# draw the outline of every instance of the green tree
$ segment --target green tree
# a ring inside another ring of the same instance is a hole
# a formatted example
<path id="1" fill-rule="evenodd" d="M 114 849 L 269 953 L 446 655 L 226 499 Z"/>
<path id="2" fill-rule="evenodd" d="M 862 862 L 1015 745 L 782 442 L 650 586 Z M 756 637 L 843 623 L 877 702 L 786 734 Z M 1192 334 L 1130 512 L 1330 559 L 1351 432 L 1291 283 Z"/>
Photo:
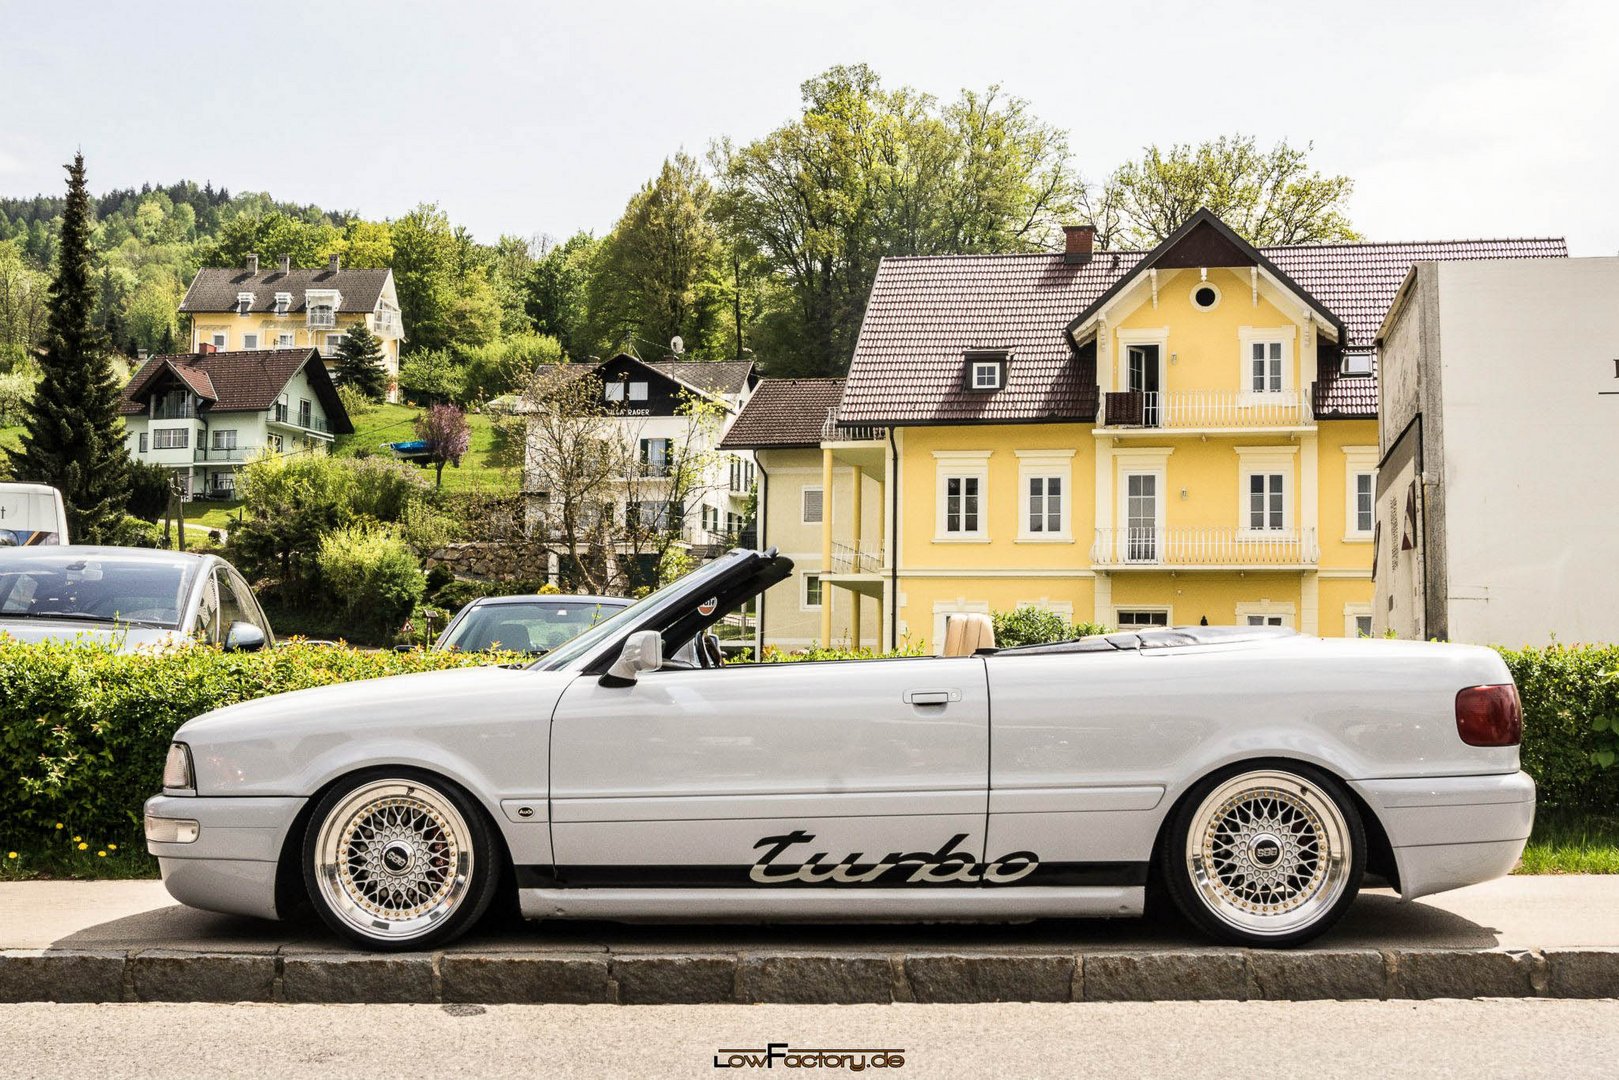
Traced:
<path id="1" fill-rule="evenodd" d="M 1083 211 L 1096 228 L 1100 246 L 1148 248 L 1161 241 L 1200 208 L 1207 207 L 1252 244 L 1267 245 L 1355 241 L 1362 237 L 1350 224 L 1346 204 L 1353 190 L 1353 181 L 1345 175 L 1330 176 L 1310 168 L 1306 159 L 1314 144 L 1299 149 L 1282 140 L 1268 151 L 1258 149 L 1254 137 L 1237 134 L 1193 145 L 1175 143 L 1166 152 L 1155 146 L 1146 147 L 1141 158 L 1121 165 L 1101 186 L 1086 190 Z"/>
<path id="2" fill-rule="evenodd" d="M 755 142 L 740 147 L 722 140 L 710 155 L 721 184 L 714 215 L 738 245 L 729 291 L 738 307 L 750 289 L 740 282 L 743 248 L 756 254 L 764 281 L 753 288 L 762 312 L 751 332 L 781 374 L 837 374 L 846 368 L 878 264 L 884 256 L 1053 249 L 1060 235 L 1058 224 L 1076 207 L 1080 186 L 1070 167 L 1066 136 L 1032 116 L 1025 101 L 1003 96 L 995 86 L 983 93 L 965 92 L 949 106 L 910 88 L 886 91 L 874 71 L 860 65 L 833 68 L 803 84 L 803 115 Z"/>
<path id="3" fill-rule="evenodd" d="M 238 566 L 252 578 L 274 578 L 284 585 L 307 582 L 313 572 L 322 537 L 354 520 L 354 474 L 341 459 L 317 455 L 283 455 L 270 453 L 252 460 L 242 469 L 239 486 L 244 503 L 241 519 L 231 530 L 229 545 Z"/>
<path id="4" fill-rule="evenodd" d="M 341 387 L 353 387 L 371 401 L 381 400 L 388 388 L 381 340 L 361 322 L 346 330 L 336 352 L 337 364 L 334 381 Z"/>
<path id="5" fill-rule="evenodd" d="M 47 318 L 48 277 L 28 265 L 18 247 L 10 241 L 0 241 L 0 362 L 13 362 L 30 354 L 33 348 L 43 339 Z"/>
<path id="6" fill-rule="evenodd" d="M 70 164 L 67 202 L 62 221 L 57 270 L 50 289 L 44 351 L 41 361 L 43 376 L 25 424 L 22 451 L 13 468 L 20 478 L 50 484 L 62 491 L 72 536 L 80 543 L 97 543 L 109 539 L 123 517 L 129 459 L 118 409 L 119 391 L 107 354 L 107 344 L 94 318 L 99 289 L 92 268 L 91 238 L 94 224 L 81 153 Z"/>
<path id="7" fill-rule="evenodd" d="M 724 307 L 719 297 L 724 249 L 719 233 L 709 216 L 714 192 L 694 158 L 679 153 L 664 162 L 659 175 L 633 196 L 612 232 L 604 239 L 587 295 L 589 334 L 603 354 L 625 350 L 651 349 L 660 354 L 674 336 L 682 336 L 693 355 L 702 356 L 723 332 Z"/>
<path id="8" fill-rule="evenodd" d="M 391 227 L 388 222 L 372 222 L 355 218 L 344 224 L 340 245 L 343 266 L 357 268 L 375 268 L 392 266 L 394 255 Z"/>
<path id="9" fill-rule="evenodd" d="M 403 320 L 410 336 L 409 349 L 416 350 L 445 348 L 454 338 L 453 310 L 457 302 L 456 277 L 458 266 L 457 242 L 447 216 L 434 204 L 422 204 L 390 224 L 394 253 L 392 265 Z"/>
<path id="10" fill-rule="evenodd" d="M 441 487 L 443 468 L 448 463 L 458 468 L 470 445 L 470 428 L 463 410 L 452 405 L 440 404 L 431 407 L 416 419 L 416 436 L 428 444 L 428 452 L 436 470 L 436 486 Z"/>
<path id="11" fill-rule="evenodd" d="M 341 238 L 337 229 L 327 222 L 302 220 L 279 209 L 273 209 L 261 214 L 239 214 L 225 223 L 203 253 L 203 264 L 210 266 L 243 266 L 249 253 L 260 255 L 261 266 L 273 265 L 282 256 L 290 257 L 293 267 L 314 267 L 323 264 L 328 253 L 341 250 Z"/>
<path id="12" fill-rule="evenodd" d="M 588 232 L 580 231 L 563 243 L 547 245 L 524 281 L 524 310 L 538 333 L 554 336 L 568 356 L 583 359 L 578 347 L 583 344 L 581 334 L 587 311 L 587 291 L 600 242 Z"/>

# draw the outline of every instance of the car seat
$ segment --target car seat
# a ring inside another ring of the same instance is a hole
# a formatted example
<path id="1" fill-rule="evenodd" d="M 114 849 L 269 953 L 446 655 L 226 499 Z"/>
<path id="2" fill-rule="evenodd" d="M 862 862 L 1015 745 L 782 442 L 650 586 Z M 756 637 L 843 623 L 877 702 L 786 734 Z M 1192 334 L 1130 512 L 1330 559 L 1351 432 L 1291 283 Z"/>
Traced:
<path id="1" fill-rule="evenodd" d="M 947 616 L 945 643 L 941 656 L 950 657 L 972 656 L 981 649 L 995 649 L 995 638 L 993 622 L 989 615 L 981 613 L 959 613 Z"/>

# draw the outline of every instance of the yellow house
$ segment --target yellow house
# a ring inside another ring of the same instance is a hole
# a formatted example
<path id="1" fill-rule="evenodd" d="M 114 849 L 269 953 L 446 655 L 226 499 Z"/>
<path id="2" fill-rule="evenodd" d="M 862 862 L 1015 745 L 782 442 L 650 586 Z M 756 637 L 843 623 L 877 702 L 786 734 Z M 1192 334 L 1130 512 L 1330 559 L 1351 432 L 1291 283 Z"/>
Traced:
<path id="1" fill-rule="evenodd" d="M 390 401 L 397 401 L 400 348 L 405 337 L 391 268 L 343 269 L 337 255 L 331 255 L 325 269 L 293 269 L 283 256 L 277 269 L 261 271 L 257 254 L 249 254 L 243 268 L 204 268 L 198 272 L 180 305 L 180 312 L 192 317 L 191 351 L 249 351 L 302 348 L 318 349 L 330 370 L 335 370 L 334 355 L 347 330 L 363 322 L 380 339 Z"/>
<path id="2" fill-rule="evenodd" d="M 1202 210 L 1149 252 L 1093 252 L 1089 228 L 1070 227 L 1064 254 L 887 258 L 879 269 L 847 380 L 820 443 L 821 472 L 762 476 L 765 536 L 785 528 L 768 508 L 790 510 L 810 486 L 852 493 L 830 502 L 815 570 L 821 598 L 819 641 L 836 641 L 843 627 L 858 644 L 938 646 L 948 614 L 1036 607 L 1107 626 L 1258 623 L 1332 636 L 1370 632 L 1375 475 L 1378 461 L 1373 336 L 1407 270 L 1418 260 L 1544 256 L 1544 241 L 1303 245 L 1257 249 Z M 762 638 L 777 642 L 777 625 L 767 608 Z M 866 611 L 877 609 L 877 641 L 870 640 Z"/>

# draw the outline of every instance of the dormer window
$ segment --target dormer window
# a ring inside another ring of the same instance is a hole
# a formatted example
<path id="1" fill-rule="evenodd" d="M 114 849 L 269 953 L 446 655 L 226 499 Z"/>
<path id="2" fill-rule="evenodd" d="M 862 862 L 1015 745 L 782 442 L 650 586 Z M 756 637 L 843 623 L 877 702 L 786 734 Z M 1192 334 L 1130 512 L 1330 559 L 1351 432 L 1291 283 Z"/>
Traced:
<path id="1" fill-rule="evenodd" d="M 1341 369 L 1342 374 L 1348 376 L 1370 376 L 1373 372 L 1373 355 L 1368 352 L 1356 352 L 1352 353 L 1345 353 L 1342 360 Z"/>
<path id="2" fill-rule="evenodd" d="M 276 315 L 281 316 L 288 314 L 292 300 L 291 292 L 279 292 L 275 294 L 275 306 L 274 311 Z"/>
<path id="3" fill-rule="evenodd" d="M 246 315 L 250 312 L 254 299 L 254 294 L 251 292 L 238 292 L 236 307 L 238 315 Z"/>
<path id="4" fill-rule="evenodd" d="M 1004 387 L 1006 380 L 1006 370 L 1009 354 L 1003 351 L 970 351 L 965 354 L 966 364 L 966 389 L 975 392 L 994 392 Z"/>
<path id="5" fill-rule="evenodd" d="M 307 315 L 307 327 L 312 328 L 332 328 L 336 325 L 335 314 L 340 302 L 340 297 L 336 290 L 324 289 L 320 290 L 307 290 L 305 298 Z"/>

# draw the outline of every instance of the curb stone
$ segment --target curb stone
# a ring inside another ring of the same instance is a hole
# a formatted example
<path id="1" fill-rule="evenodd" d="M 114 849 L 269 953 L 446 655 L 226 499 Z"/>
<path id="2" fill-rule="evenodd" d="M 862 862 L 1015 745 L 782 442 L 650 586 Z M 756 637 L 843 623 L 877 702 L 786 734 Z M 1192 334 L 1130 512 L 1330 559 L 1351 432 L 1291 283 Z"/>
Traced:
<path id="1" fill-rule="evenodd" d="M 292 952 L 275 954 L 54 950 L 0 950 L 0 1002 L 235 1001 L 329 1003 L 600 1003 L 645 1004 L 766 1003 L 838 1004 L 908 1002 L 1228 1000 L 1337 1000 L 1502 997 L 1619 998 L 1619 950 L 1370 950 L 1278 951 L 1218 949 L 1171 952 L 1011 953 L 868 949 L 857 951 L 517 952 L 511 951 L 384 954 Z"/>

